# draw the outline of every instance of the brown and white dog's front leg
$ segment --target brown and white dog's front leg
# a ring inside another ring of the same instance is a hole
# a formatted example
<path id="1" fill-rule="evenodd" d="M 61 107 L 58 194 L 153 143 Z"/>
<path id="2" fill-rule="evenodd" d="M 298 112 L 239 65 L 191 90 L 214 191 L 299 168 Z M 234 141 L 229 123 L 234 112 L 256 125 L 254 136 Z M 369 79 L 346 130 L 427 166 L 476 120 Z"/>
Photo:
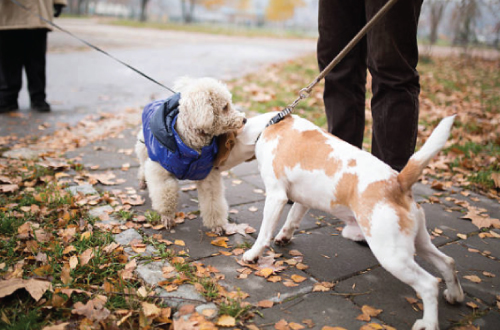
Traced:
<path id="1" fill-rule="evenodd" d="M 285 223 L 279 233 L 275 238 L 274 242 L 278 245 L 284 245 L 288 243 L 292 238 L 295 230 L 299 228 L 300 223 L 309 208 L 297 202 L 295 202 L 292 206 L 291 210 L 288 214 L 287 219 Z"/>
<path id="2" fill-rule="evenodd" d="M 204 226 L 208 227 L 218 234 L 222 234 L 224 228 L 228 222 L 228 205 L 224 195 L 224 187 L 220 170 L 214 168 L 205 179 L 197 182 L 199 204 Z"/>
<path id="3" fill-rule="evenodd" d="M 264 213 L 262 225 L 257 239 L 252 248 L 243 254 L 243 261 L 248 262 L 255 262 L 262 254 L 266 247 L 268 247 L 282 211 L 287 201 L 287 196 L 281 191 L 269 191 L 268 189 L 264 209 Z"/>

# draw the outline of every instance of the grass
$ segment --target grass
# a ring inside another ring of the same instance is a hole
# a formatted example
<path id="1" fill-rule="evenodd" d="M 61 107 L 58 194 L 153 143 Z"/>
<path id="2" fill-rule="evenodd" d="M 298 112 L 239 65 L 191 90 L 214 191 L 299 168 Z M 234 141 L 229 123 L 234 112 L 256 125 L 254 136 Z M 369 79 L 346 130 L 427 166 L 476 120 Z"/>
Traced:
<path id="1" fill-rule="evenodd" d="M 110 24 L 138 28 L 149 28 L 162 30 L 179 31 L 194 33 L 202 33 L 233 36 L 256 37 L 268 37 L 291 38 L 317 38 L 313 33 L 298 29 L 272 29 L 268 28 L 252 27 L 218 24 L 192 23 L 188 24 L 172 22 L 167 23 L 151 22 L 140 22 L 135 20 L 118 19 L 107 21 Z"/>

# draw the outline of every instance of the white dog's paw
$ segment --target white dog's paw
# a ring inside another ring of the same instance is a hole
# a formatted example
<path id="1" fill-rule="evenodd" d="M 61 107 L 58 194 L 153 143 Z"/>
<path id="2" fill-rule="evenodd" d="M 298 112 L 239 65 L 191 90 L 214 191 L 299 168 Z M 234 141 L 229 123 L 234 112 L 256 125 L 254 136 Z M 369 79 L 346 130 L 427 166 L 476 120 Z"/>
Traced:
<path id="1" fill-rule="evenodd" d="M 452 290 L 446 289 L 444 290 L 443 294 L 448 303 L 453 304 L 457 303 L 458 302 L 462 302 L 464 299 L 464 294 L 461 288 L 459 288 L 458 292 L 452 292 Z"/>
<path id="2" fill-rule="evenodd" d="M 161 218 L 161 220 L 166 229 L 170 230 L 171 229 L 175 226 L 175 222 L 174 218 L 168 216 L 162 215 Z"/>
<path id="3" fill-rule="evenodd" d="M 437 323 L 433 322 L 423 321 L 425 320 L 421 319 L 416 321 L 412 328 L 412 330 L 439 330 L 439 327 Z"/>
<path id="4" fill-rule="evenodd" d="M 147 189 L 147 184 L 145 180 L 139 180 L 139 188 L 140 190 L 144 190 Z"/>
<path id="5" fill-rule="evenodd" d="M 342 236 L 353 241 L 362 241 L 366 239 L 358 226 L 347 226 L 343 228 L 342 232 Z"/>
<path id="6" fill-rule="evenodd" d="M 220 236 L 224 234 L 225 232 L 224 226 L 216 226 L 218 227 L 214 227 L 211 229 L 211 233 L 212 232 Z"/>
<path id="7" fill-rule="evenodd" d="M 287 245 L 291 241 L 292 237 L 292 235 L 286 235 L 285 233 L 281 232 L 275 237 L 274 242 L 276 245 L 281 246 Z"/>
<path id="8" fill-rule="evenodd" d="M 254 249 L 251 249 L 249 250 L 243 254 L 242 260 L 247 263 L 256 263 L 259 257 L 259 254 L 252 251 Z"/>

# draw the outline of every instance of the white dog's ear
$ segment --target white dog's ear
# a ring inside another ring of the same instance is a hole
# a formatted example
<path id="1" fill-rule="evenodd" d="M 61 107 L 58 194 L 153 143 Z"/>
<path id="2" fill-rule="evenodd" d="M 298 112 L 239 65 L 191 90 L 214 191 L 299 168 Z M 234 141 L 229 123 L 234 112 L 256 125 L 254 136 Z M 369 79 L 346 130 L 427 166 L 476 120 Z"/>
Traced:
<path id="1" fill-rule="evenodd" d="M 186 88 L 186 87 L 190 85 L 195 79 L 188 76 L 184 76 L 177 79 L 174 84 L 174 91 L 182 93 Z"/>

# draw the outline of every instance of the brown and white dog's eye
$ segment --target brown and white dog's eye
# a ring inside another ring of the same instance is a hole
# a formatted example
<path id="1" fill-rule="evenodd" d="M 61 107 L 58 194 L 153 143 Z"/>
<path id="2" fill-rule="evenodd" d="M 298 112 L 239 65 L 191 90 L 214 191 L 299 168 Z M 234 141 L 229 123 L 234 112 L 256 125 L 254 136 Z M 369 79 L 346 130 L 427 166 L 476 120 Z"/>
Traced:
<path id="1" fill-rule="evenodd" d="M 229 104 L 226 104 L 223 109 L 224 112 L 227 112 L 229 109 Z"/>

